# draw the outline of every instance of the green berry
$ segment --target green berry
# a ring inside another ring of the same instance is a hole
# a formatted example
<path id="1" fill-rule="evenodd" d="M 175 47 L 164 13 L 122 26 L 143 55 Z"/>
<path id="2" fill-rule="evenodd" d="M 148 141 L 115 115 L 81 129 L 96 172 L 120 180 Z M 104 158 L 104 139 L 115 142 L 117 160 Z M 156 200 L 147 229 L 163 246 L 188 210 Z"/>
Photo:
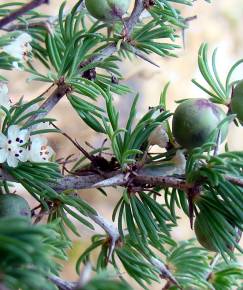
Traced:
<path id="1" fill-rule="evenodd" d="M 26 200 L 20 196 L 15 194 L 1 194 L 0 197 L 0 218 L 5 217 L 12 217 L 21 216 L 30 219 L 31 215 L 31 210 Z"/>
<path id="2" fill-rule="evenodd" d="M 200 212 L 197 216 L 194 223 L 194 229 L 198 242 L 206 249 L 210 251 L 217 252 L 219 252 L 217 242 L 214 238 L 214 233 L 213 233 L 209 223 L 211 223 L 207 220 L 207 216 L 208 212 L 206 211 L 200 211 Z M 228 232 L 233 239 L 238 243 L 240 241 L 241 237 L 241 231 L 235 227 L 233 223 L 225 219 L 223 229 L 228 231 Z M 235 246 L 233 242 L 227 241 L 223 239 L 220 243 L 224 242 L 223 248 L 227 248 L 231 251 L 233 251 Z M 220 218 L 219 217 L 219 214 L 217 214 L 216 219 Z M 229 227 L 235 228 L 234 229 L 234 230 L 229 229 Z"/>
<path id="3" fill-rule="evenodd" d="M 232 112 L 237 115 L 237 119 L 238 118 L 240 122 L 243 122 L 243 80 L 241 80 L 235 87 L 233 90 L 231 105 Z"/>
<path id="4" fill-rule="evenodd" d="M 196 147 L 199 147 L 205 143 L 209 139 L 210 135 L 213 131 L 218 125 L 226 116 L 222 109 L 213 103 L 206 99 L 188 99 L 179 104 L 175 112 L 173 117 L 172 128 L 173 133 L 176 140 L 181 146 L 187 149 L 192 149 Z M 221 131 L 221 142 L 223 142 L 227 136 L 228 126 L 224 125 Z"/>
<path id="5" fill-rule="evenodd" d="M 212 234 L 208 228 L 208 227 L 204 220 L 203 215 L 202 213 L 199 213 L 196 218 L 194 224 L 194 229 L 198 242 L 206 249 L 210 251 L 217 252 L 218 252 L 218 250 L 214 243 L 212 239 Z"/>
<path id="6" fill-rule="evenodd" d="M 97 19 L 100 20 L 107 22 L 112 22 L 116 21 L 121 20 L 122 16 L 126 13 L 130 5 L 131 0 L 87 0 L 85 1 L 86 7 L 87 9 L 92 16 Z"/>

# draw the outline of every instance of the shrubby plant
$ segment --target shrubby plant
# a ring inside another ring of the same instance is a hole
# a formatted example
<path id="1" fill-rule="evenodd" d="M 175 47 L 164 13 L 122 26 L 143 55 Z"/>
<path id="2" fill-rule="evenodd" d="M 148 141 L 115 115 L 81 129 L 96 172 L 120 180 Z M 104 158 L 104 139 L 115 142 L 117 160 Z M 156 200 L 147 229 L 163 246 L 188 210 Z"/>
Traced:
<path id="1" fill-rule="evenodd" d="M 119 63 L 127 58 L 133 61 L 134 56 L 156 65 L 150 58 L 151 53 L 164 57 L 174 57 L 179 46 L 174 43 L 179 30 L 187 28 L 189 20 L 183 18 L 175 3 L 182 5 L 194 5 L 192 0 L 167 0 L 103 1 L 79 0 L 69 11 L 64 2 L 57 8 L 56 17 L 40 13 L 38 7 L 50 1 L 44 0 L 34 0 L 26 4 L 19 2 L 5 1 L 0 4 L 0 57 L 1 61 L 0 106 L 1 125 L 0 142 L 1 183 L 0 202 L 0 289 L 48 289 L 75 290 L 111 289 L 122 290 L 132 289 L 125 277 L 124 271 L 144 289 L 149 289 L 152 282 L 158 282 L 163 289 L 241 289 L 243 274 L 242 265 L 236 260 L 242 252 L 239 242 L 243 225 L 243 151 L 230 151 L 227 144 L 227 137 L 230 123 L 240 126 L 242 122 L 242 106 L 243 98 L 242 81 L 233 79 L 233 72 L 243 61 L 239 60 L 230 70 L 224 84 L 217 71 L 216 50 L 210 58 L 207 44 L 202 44 L 199 50 L 198 63 L 205 85 L 192 80 L 205 94 L 205 99 L 181 100 L 174 114 L 167 109 L 166 100 L 169 95 L 167 83 L 161 94 L 160 101 L 157 106 L 149 109 L 140 119 L 137 115 L 137 106 L 139 95 L 123 83 Z M 89 152 L 74 139 L 55 125 L 55 120 L 48 115 L 62 98 L 67 98 L 76 113 L 80 116 L 80 124 L 71 124 L 78 127 L 83 122 L 109 142 Z M 72 245 L 70 231 L 82 239 L 76 224 L 82 224 L 92 231 L 96 223 L 104 230 L 104 234 L 94 234 L 87 249 L 77 257 L 76 270 L 80 277 L 79 281 L 69 282 L 60 278 L 61 265 L 67 257 L 67 251 Z M 4 78 L 4 70 L 17 70 L 20 75 L 22 71 L 29 72 L 29 81 L 48 83 L 51 87 L 40 96 L 34 96 L 29 102 L 22 98 L 15 103 L 11 102 L 8 89 L 11 79 Z M 77 193 L 78 189 L 93 188 L 108 201 L 106 187 L 119 187 L 120 199 L 113 211 L 109 222 Z M 68 156 L 64 162 L 56 159 L 55 152 L 48 144 L 48 136 L 50 132 L 64 135 L 80 152 L 80 158 L 72 163 L 72 170 L 67 170 L 65 164 L 71 161 Z M 177 242 L 170 236 L 173 227 L 180 227 L 180 219 L 175 212 L 178 207 L 188 216 L 191 228 L 195 229 L 196 239 Z M 112 100 L 114 94 L 122 96 L 130 92 L 134 97 L 125 127 L 120 127 L 119 112 Z M 39 204 L 31 210 L 25 199 L 15 192 L 14 183 L 20 183 Z M 150 151 L 153 144 L 162 148 L 161 153 Z M 226 139 L 225 149 L 219 150 L 219 145 Z M 103 107 L 96 103 L 101 99 L 105 100 Z"/>

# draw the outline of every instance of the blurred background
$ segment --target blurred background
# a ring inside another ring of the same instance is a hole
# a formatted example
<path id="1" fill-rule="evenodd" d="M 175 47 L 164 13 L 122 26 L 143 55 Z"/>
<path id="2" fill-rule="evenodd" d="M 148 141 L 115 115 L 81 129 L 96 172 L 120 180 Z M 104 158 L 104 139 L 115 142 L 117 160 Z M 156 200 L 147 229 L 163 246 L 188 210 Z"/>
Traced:
<path id="1" fill-rule="evenodd" d="M 183 16 L 188 17 L 197 15 L 197 19 L 190 22 L 190 26 L 185 33 L 185 48 L 177 51 L 178 58 L 161 58 L 157 56 L 151 56 L 154 62 L 160 65 L 160 69 L 135 58 L 132 63 L 128 61 L 123 61 L 121 67 L 124 77 L 124 82 L 140 94 L 139 114 L 143 114 L 150 107 L 158 104 L 161 91 L 167 82 L 171 82 L 168 93 L 168 108 L 173 111 L 175 107 L 175 100 L 196 97 L 205 97 L 204 93 L 191 83 L 191 79 L 195 78 L 199 81 L 203 82 L 197 66 L 197 53 L 202 42 L 207 42 L 211 51 L 218 46 L 218 70 L 223 80 L 231 65 L 243 56 L 243 37 L 242 32 L 243 4 L 242 0 L 212 0 L 211 5 L 202 0 L 197 0 L 192 8 L 181 6 Z M 88 149 L 84 142 L 87 141 L 94 146 L 100 146 L 104 138 L 97 135 L 81 121 L 64 97 L 51 114 L 51 117 L 56 118 L 58 126 L 71 136 L 76 138 L 82 145 Z M 9 79 L 10 97 L 15 103 L 22 95 L 26 99 L 30 99 L 39 95 L 46 89 L 45 84 L 37 82 L 26 83 L 25 79 L 28 75 L 21 72 L 8 73 L 0 72 Z M 97 191 L 93 190 L 80 191 L 79 194 L 103 215 L 110 219 L 112 211 L 121 194 L 119 190 L 110 190 L 106 198 Z M 89 245 L 93 232 L 83 227 L 79 227 L 81 239 L 74 237 L 74 246 L 70 253 L 70 258 L 63 271 L 63 278 L 72 280 L 77 278 L 74 265 L 81 252 Z M 49 136 L 50 143 L 59 158 L 73 154 L 77 157 L 81 156 L 69 141 L 58 135 Z M 230 150 L 243 149 L 243 131 L 232 125 L 229 136 L 228 142 Z M 173 235 L 176 240 L 188 239 L 194 235 L 190 229 L 188 219 L 182 216 L 178 228 L 173 231 Z M 134 95 L 128 95 L 114 98 L 123 120 L 125 121 Z M 61 0 L 50 0 L 50 5 L 41 6 L 41 10 L 53 15 L 57 14 Z M 235 74 L 235 79 L 243 78 L 243 67 L 241 66 Z M 26 193 L 22 192 L 34 207 L 34 202 Z M 161 289 L 162 285 L 155 284 L 151 289 Z M 66 5 L 71 6 L 75 1 L 68 0 Z M 134 289 L 141 289 L 135 284 Z M 96 231 L 102 233 L 98 226 Z M 183 45 L 180 39 L 179 44 Z"/>

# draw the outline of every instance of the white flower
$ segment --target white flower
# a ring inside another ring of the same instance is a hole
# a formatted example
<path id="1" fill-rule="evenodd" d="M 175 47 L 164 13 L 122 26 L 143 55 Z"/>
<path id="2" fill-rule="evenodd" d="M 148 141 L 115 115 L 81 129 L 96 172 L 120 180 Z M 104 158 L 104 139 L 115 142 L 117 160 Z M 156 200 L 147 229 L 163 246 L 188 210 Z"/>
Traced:
<path id="1" fill-rule="evenodd" d="M 183 152 L 183 150 L 177 150 L 176 155 L 172 158 L 172 162 L 175 164 L 175 168 L 173 173 L 176 174 L 184 174 L 185 172 L 186 164 L 186 160 L 185 156 Z"/>
<path id="2" fill-rule="evenodd" d="M 12 62 L 12 66 L 14 70 L 15 71 L 23 71 L 23 68 L 20 66 L 18 61 L 14 61 Z"/>
<path id="3" fill-rule="evenodd" d="M 150 135 L 148 140 L 150 145 L 157 145 L 161 147 L 161 148 L 165 148 L 168 142 L 169 142 L 169 138 L 167 133 L 163 125 L 160 125 L 154 129 Z"/>
<path id="4" fill-rule="evenodd" d="M 3 51 L 13 57 L 17 59 L 18 59 L 18 61 L 22 63 L 22 62 L 27 61 L 32 50 L 32 48 L 30 44 L 29 44 L 32 40 L 31 36 L 30 35 L 26 33 L 22 33 L 13 41 L 9 44 L 3 47 Z M 19 68 L 17 61 L 13 62 L 13 66 Z"/>
<path id="5" fill-rule="evenodd" d="M 8 111 L 10 108 L 11 104 L 10 99 L 8 93 L 8 88 L 6 84 L 2 82 L 0 82 L 0 106 L 2 106 L 6 108 Z M 2 110 L 0 110 L 0 118 L 4 113 L 4 111 Z"/>
<path id="6" fill-rule="evenodd" d="M 26 162 L 28 159 L 28 150 L 20 146 L 22 146 L 28 141 L 29 135 L 29 131 L 26 129 L 21 130 L 17 125 L 12 125 L 8 128 L 8 132 L 6 137 L 3 133 L 0 133 L 0 163 L 5 163 L 3 162 L 7 161 L 7 164 L 11 167 L 17 167 L 19 161 Z"/>
<path id="7" fill-rule="evenodd" d="M 29 153 L 29 160 L 35 162 L 46 162 L 50 160 L 50 159 L 54 154 L 54 153 L 53 149 L 49 146 L 47 144 L 47 139 L 42 137 L 34 137 L 33 139 L 32 137 L 32 142 L 31 147 Z"/>
<path id="8" fill-rule="evenodd" d="M 0 82 L 0 94 L 4 94 L 7 95 L 8 93 L 8 85 L 7 87 L 6 83 L 2 82 Z"/>

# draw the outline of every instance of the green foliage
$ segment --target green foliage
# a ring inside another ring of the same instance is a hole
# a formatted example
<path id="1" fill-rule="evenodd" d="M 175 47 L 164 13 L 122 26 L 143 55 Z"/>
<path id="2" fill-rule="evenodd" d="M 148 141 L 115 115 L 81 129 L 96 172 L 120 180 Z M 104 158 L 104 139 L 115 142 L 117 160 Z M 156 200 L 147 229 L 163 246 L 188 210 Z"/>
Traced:
<path id="1" fill-rule="evenodd" d="M 222 82 L 217 71 L 216 61 L 216 57 L 217 49 L 213 51 L 211 62 L 209 62 L 208 57 L 208 44 L 202 44 L 199 50 L 198 57 L 198 65 L 201 73 L 203 77 L 208 84 L 211 89 L 208 89 L 201 85 L 194 79 L 191 81 L 195 84 L 207 94 L 213 102 L 221 104 L 228 105 L 230 99 L 231 89 L 233 84 L 231 80 L 232 75 L 235 70 L 243 61 L 242 59 L 238 61 L 232 66 L 227 75 L 225 85 Z"/>
<path id="2" fill-rule="evenodd" d="M 11 289 L 15 289 L 22 288 L 27 290 L 36 289 L 56 289 L 56 287 L 49 281 L 48 276 L 52 274 L 57 274 L 61 268 L 54 258 L 63 259 L 67 259 L 64 251 L 69 245 L 56 231 L 56 224 L 42 225 L 35 225 L 31 226 L 24 218 L 0 218 L 0 254 L 1 258 L 0 263 L 0 269 L 1 275 L 0 282 L 2 282 Z"/>
<path id="3" fill-rule="evenodd" d="M 124 193 L 123 201 L 119 203 L 119 210 L 118 227 L 120 231 L 121 236 L 125 238 L 123 229 L 124 229 L 122 217 L 124 215 L 126 218 L 127 229 L 129 233 L 129 238 L 132 243 L 137 247 L 142 249 L 143 251 L 150 245 L 158 249 L 162 252 L 165 252 L 164 243 L 171 243 L 169 238 L 170 234 L 169 234 L 171 226 L 175 225 L 176 221 L 165 208 L 150 196 L 144 192 L 140 192 L 138 196 L 137 196 L 132 193 L 126 197 L 127 192 Z M 116 217 L 113 215 L 113 219 Z"/>
<path id="4" fill-rule="evenodd" d="M 118 280 L 112 279 L 112 277 L 109 273 L 103 272 L 104 273 L 101 272 L 88 283 L 83 287 L 82 286 L 81 290 L 132 290 L 132 288 L 126 283 L 124 283 Z"/>
<path id="5" fill-rule="evenodd" d="M 215 269 L 214 273 L 210 276 L 209 281 L 216 290 L 220 289 L 224 290 L 229 289 L 233 287 L 239 288 L 242 287 L 242 281 L 243 277 L 242 270 L 242 265 L 240 268 L 240 265 L 236 263 L 226 264 L 224 262 L 220 262 L 215 268 Z"/>
<path id="6" fill-rule="evenodd" d="M 142 117 L 139 122 L 135 126 L 134 122 L 136 118 L 136 109 L 138 98 L 138 94 L 134 99 L 128 118 L 125 128 L 119 128 L 119 113 L 114 106 L 112 98 L 110 94 L 107 94 L 106 108 L 108 117 L 109 123 L 103 117 L 103 122 L 105 129 L 106 133 L 110 139 L 111 143 L 112 149 L 118 161 L 122 168 L 125 168 L 127 165 L 135 163 L 137 156 L 141 157 L 143 146 L 147 144 L 148 137 L 154 129 L 164 121 L 172 115 L 166 111 L 160 114 L 154 119 L 154 114 L 157 109 L 155 108 L 151 110 Z"/>
<path id="7" fill-rule="evenodd" d="M 226 150 L 219 154 L 217 149 L 223 126 L 228 126 L 235 118 L 230 109 L 231 91 L 237 81 L 232 81 L 233 72 L 243 61 L 239 60 L 230 69 L 223 84 L 217 69 L 215 49 L 210 60 L 207 43 L 201 45 L 198 55 L 198 67 L 209 88 L 192 80 L 213 102 L 228 107 L 228 116 L 221 121 L 203 145 L 188 151 L 183 147 L 182 156 L 186 164 L 185 172 L 175 159 L 179 151 L 169 123 L 170 113 L 167 109 L 166 101 L 169 83 L 165 87 L 161 95 L 159 105 L 149 110 L 139 119 L 137 112 L 139 94 L 135 96 L 124 128 L 112 94 L 123 96 L 135 92 L 124 83 L 120 64 L 126 58 L 138 56 L 148 61 L 147 55 L 152 53 L 164 57 L 176 56 L 178 30 L 187 28 L 187 22 L 182 16 L 179 5 L 173 4 L 192 5 L 193 0 L 156 0 L 154 4 L 148 3 L 147 16 L 136 21 L 132 31 L 127 31 L 127 18 L 112 25 L 94 20 L 79 0 L 70 11 L 63 2 L 56 18 L 31 10 L 6 27 L 0 38 L 0 69 L 11 70 L 15 61 L 19 62 L 19 67 L 30 74 L 29 81 L 47 82 L 59 89 L 63 86 L 68 89 L 55 96 L 59 98 L 65 95 L 73 108 L 86 125 L 109 140 L 107 147 L 94 148 L 74 164 L 69 177 L 77 182 L 78 176 L 90 178 L 99 174 L 103 179 L 123 175 L 124 190 L 113 212 L 112 219 L 117 227 L 115 236 L 103 220 L 97 223 L 106 230 L 106 235 L 93 235 L 90 246 L 79 256 L 76 266 L 77 273 L 81 274 L 81 265 L 89 261 L 94 253 L 99 253 L 93 266 L 97 274 L 83 286 L 81 290 L 131 290 L 122 274 L 123 270 L 145 289 L 162 278 L 167 281 L 166 289 L 231 289 L 235 287 L 239 289 L 243 271 L 236 259 L 238 253 L 243 251 L 238 243 L 243 226 L 243 198 L 242 175 L 243 153 Z M 58 289 L 47 277 L 59 274 L 60 268 L 56 258 L 66 259 L 65 249 L 71 245 L 70 231 L 80 238 L 81 234 L 76 224 L 81 224 L 92 230 L 98 216 L 97 212 L 71 188 L 63 191 L 59 184 L 64 175 L 60 168 L 62 162 L 64 171 L 69 158 L 59 163 L 53 158 L 51 162 L 20 162 L 16 168 L 1 163 L 1 169 L 11 176 L 11 180 L 20 183 L 40 205 L 31 211 L 37 223 L 44 215 L 48 216 L 46 225 L 32 225 L 20 218 L 0 218 L 0 284 L 12 289 Z M 22 99 L 8 109 L 1 105 L 2 120 L 1 131 L 6 136 L 10 126 L 15 125 L 30 131 L 30 136 L 51 133 L 61 133 L 58 129 L 37 129 L 44 123 L 52 124 L 55 120 L 47 117 L 35 118 L 41 114 L 49 113 L 38 105 L 44 101 L 44 94 L 25 103 Z M 197 246 L 194 241 L 175 242 L 170 233 L 179 222 L 178 208 L 189 217 L 192 228 L 194 217 L 199 221 L 203 232 L 222 257 L 217 264 L 207 250 Z M 24 30 L 31 36 L 32 53 L 27 60 L 19 60 L 3 51 L 4 47 L 15 41 Z M 151 153 L 149 136 L 159 126 L 164 126 L 169 141 L 161 153 Z M 25 4 L 20 2 L 0 4 L 0 17 L 4 17 Z M 1 184 L 1 194 L 10 194 L 12 183 L 4 180 Z M 148 181 L 142 185 L 136 182 L 136 176 L 147 175 Z M 152 181 L 162 179 L 162 185 L 154 186 Z M 31 137 L 23 148 L 30 149 Z M 99 166 L 98 161 L 105 162 L 105 168 Z M 111 277 L 110 268 L 117 274 Z M 104 154 L 110 154 L 110 160 L 106 159 Z M 176 182 L 167 184 L 163 179 Z M 107 196 L 103 188 L 98 189 Z M 0 75 L 0 80 L 8 81 Z"/>
<path id="8" fill-rule="evenodd" d="M 215 258 L 208 254 L 208 251 L 195 245 L 195 240 L 190 240 L 176 244 L 174 241 L 162 255 L 165 257 L 167 267 L 179 284 L 182 289 L 187 289 L 191 287 L 194 289 L 210 289 L 213 287 L 218 287 L 221 285 L 222 289 L 226 289 L 230 285 L 240 286 L 242 275 L 242 265 L 236 262 L 232 262 L 229 264 L 222 260 L 218 264 L 214 269 L 211 264 L 212 264 Z M 135 246 L 131 246 L 130 241 L 126 239 L 126 243 L 120 245 L 116 250 L 111 261 L 114 269 L 119 270 L 117 258 L 119 259 L 126 271 L 145 289 L 149 289 L 148 286 L 153 282 L 159 282 L 158 277 L 158 269 L 150 263 L 153 257 L 158 259 L 158 255 L 151 251 L 146 254 Z M 106 254 L 108 250 L 107 241 L 101 236 L 94 236 L 92 240 L 93 244 L 83 252 L 77 263 L 77 268 L 79 269 L 81 262 L 85 263 L 88 261 L 93 250 L 101 247 L 97 262 L 97 269 L 102 272 L 107 266 Z M 180 289 L 176 286 L 172 286 L 168 289 Z"/>
<path id="9" fill-rule="evenodd" d="M 228 264 L 221 260 L 213 268 L 212 264 L 218 259 L 218 255 L 213 257 L 207 254 L 206 250 L 198 247 L 193 244 L 195 244 L 193 240 L 189 241 L 183 242 L 171 248 L 171 249 L 166 261 L 180 285 L 182 285 L 183 289 L 187 289 L 193 287 L 193 289 L 230 289 L 229 287 L 235 286 L 236 287 L 240 287 L 242 278 L 242 266 L 240 263 L 236 263 L 232 262 Z M 168 289 L 172 290 L 175 289 L 180 289 L 175 286 L 172 286 Z"/>

